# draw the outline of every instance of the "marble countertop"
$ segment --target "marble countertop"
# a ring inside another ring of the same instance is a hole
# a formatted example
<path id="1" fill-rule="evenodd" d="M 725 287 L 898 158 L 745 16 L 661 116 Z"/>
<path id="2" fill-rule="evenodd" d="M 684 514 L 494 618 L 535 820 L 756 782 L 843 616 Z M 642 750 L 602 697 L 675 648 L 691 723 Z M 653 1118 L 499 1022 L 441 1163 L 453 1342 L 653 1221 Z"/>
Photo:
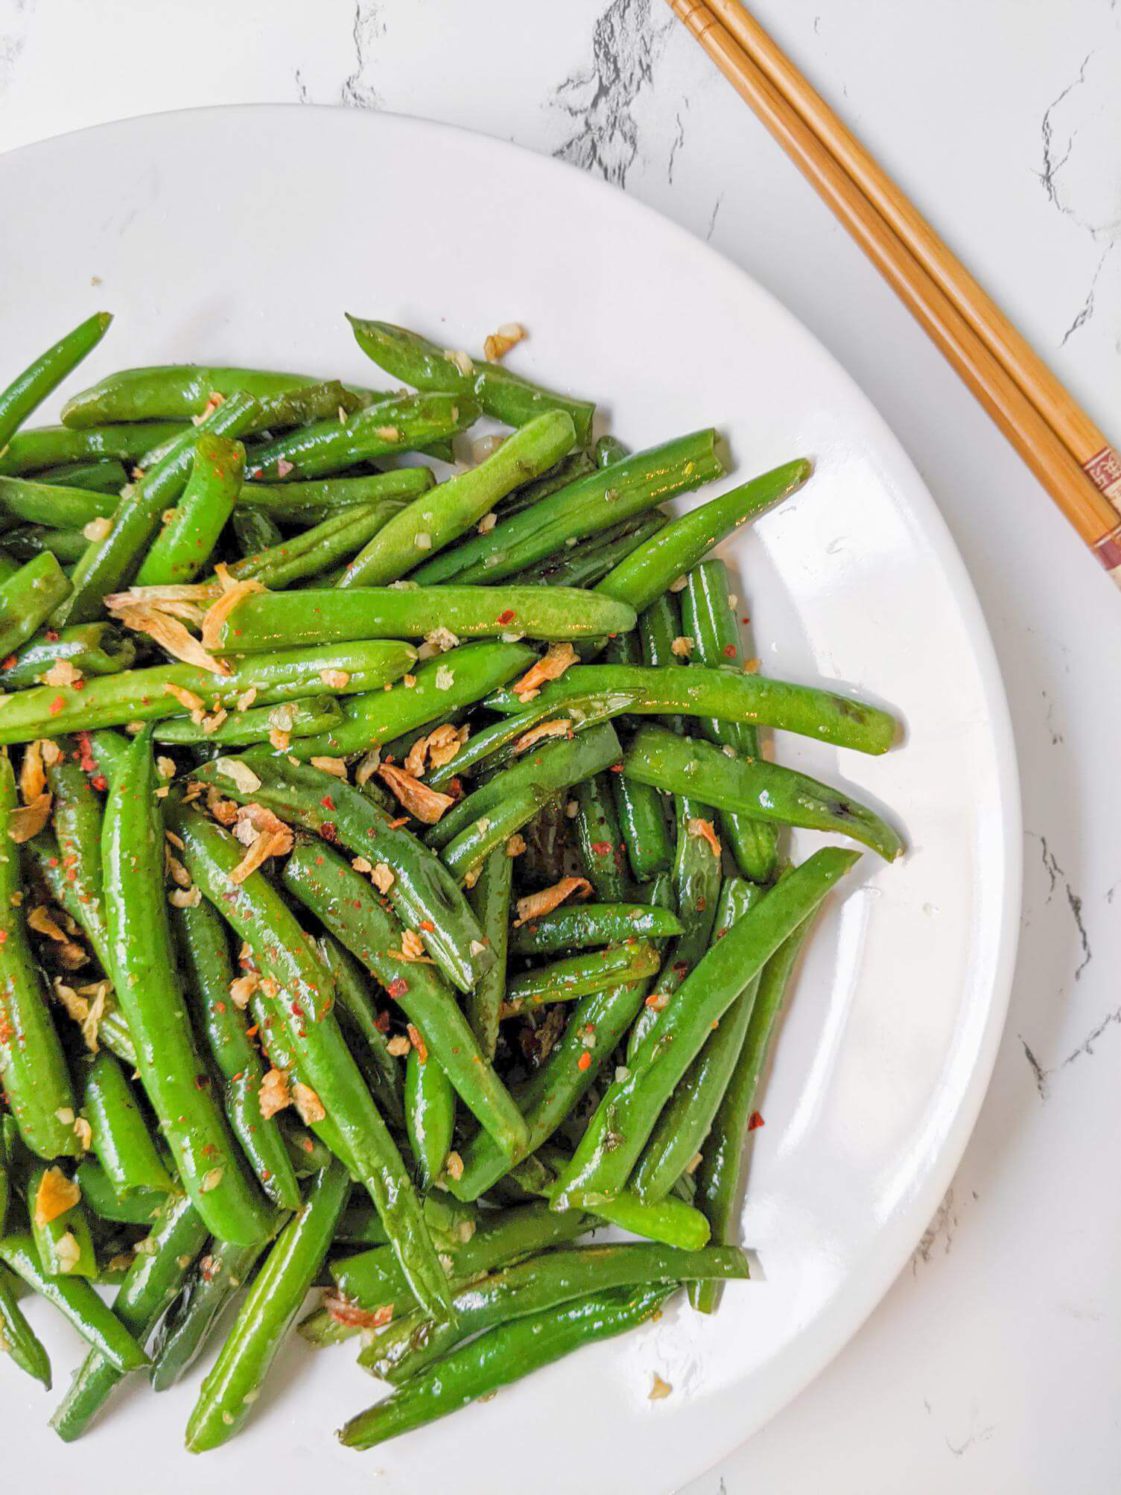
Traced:
<path id="1" fill-rule="evenodd" d="M 1121 1127 L 1118 889 L 1121 883 L 1116 745 L 1121 739 L 1121 599 L 993 427 L 840 228 L 659 0 L 317 0 L 0 0 L 0 149 L 121 116 L 216 102 L 295 101 L 407 112 L 459 123 L 571 161 L 633 193 L 715 245 L 784 301 L 851 371 L 903 441 L 937 499 L 969 567 L 991 626 L 1009 694 L 1022 772 L 1027 865 L 1020 954 L 1010 1016 L 988 1098 L 963 1163 L 910 1265 L 858 1335 L 819 1380 L 734 1456 L 687 1487 L 689 1495 L 809 1495 L 827 1484 L 833 1495 L 1114 1492 L 1121 1463 L 1121 1199 L 1114 1154 Z M 1116 0 L 784 0 L 757 0 L 757 13 L 901 182 L 1116 441 L 1121 435 L 1121 10 Z"/>

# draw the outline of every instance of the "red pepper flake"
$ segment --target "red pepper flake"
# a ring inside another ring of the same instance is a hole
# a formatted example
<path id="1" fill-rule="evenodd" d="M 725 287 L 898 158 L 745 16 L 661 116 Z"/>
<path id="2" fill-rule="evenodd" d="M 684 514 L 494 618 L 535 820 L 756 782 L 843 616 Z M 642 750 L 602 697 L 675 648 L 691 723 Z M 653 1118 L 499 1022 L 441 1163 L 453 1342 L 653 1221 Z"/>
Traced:
<path id="1" fill-rule="evenodd" d="M 610 766 L 610 771 L 621 774 L 624 770 L 624 766 L 622 762 Z"/>
<path id="2" fill-rule="evenodd" d="M 330 795 L 328 794 L 323 796 L 320 802 L 322 806 L 330 811 L 334 811 L 336 808 L 335 803 Z"/>
<path id="3" fill-rule="evenodd" d="M 741 617 L 741 622 L 744 626 L 750 624 L 750 617 L 746 615 Z"/>
<path id="4" fill-rule="evenodd" d="M 403 978 L 398 977 L 389 982 L 386 988 L 388 995 L 392 998 L 399 999 L 407 993 L 409 989 L 408 982 Z"/>
<path id="5" fill-rule="evenodd" d="M 310 1154 L 314 1151 L 314 1144 L 311 1138 L 309 1137 L 302 1140 L 302 1146 L 305 1151 Z"/>
<path id="6" fill-rule="evenodd" d="M 6 943 L 8 936 L 7 931 L 0 930 L 0 944 Z"/>
<path id="7" fill-rule="evenodd" d="M 578 1057 L 577 1066 L 580 1071 L 587 1071 L 590 1067 L 592 1063 L 592 1056 L 590 1052 L 586 1050 Z"/>
<path id="8" fill-rule="evenodd" d="M 259 1024 L 254 1024 L 246 1030 L 246 1037 L 253 1038 L 257 1036 L 259 1032 Z"/>
<path id="9" fill-rule="evenodd" d="M 56 715 L 63 711 L 65 707 L 65 699 L 60 694 L 50 703 L 49 710 L 50 715 Z"/>
<path id="10" fill-rule="evenodd" d="M 612 843 L 608 841 L 599 841 L 591 843 L 591 851 L 598 856 L 605 856 L 612 852 Z"/>
<path id="11" fill-rule="evenodd" d="M 384 1033 L 388 1031 L 390 1026 L 390 1020 L 388 1012 L 380 1012 L 375 1019 L 374 1024 L 375 1028 L 380 1032 Z"/>
<path id="12" fill-rule="evenodd" d="M 747 1131 L 751 1132 L 765 1125 L 764 1119 L 758 1111 L 754 1111 L 749 1119 Z"/>
<path id="13" fill-rule="evenodd" d="M 324 821 L 320 827 L 320 834 L 331 843 L 337 842 L 337 830 L 335 824 L 329 821 Z"/>
<path id="14" fill-rule="evenodd" d="M 425 919 L 420 922 L 418 928 L 423 932 L 430 933 L 435 931 L 435 925 L 430 919 Z"/>
<path id="15" fill-rule="evenodd" d="M 60 637 L 59 632 L 53 628 L 48 628 L 45 633 L 45 639 L 49 642 L 53 643 L 58 641 Z"/>
<path id="16" fill-rule="evenodd" d="M 514 621 L 516 614 L 514 610 L 508 608 L 499 614 L 496 620 L 498 624 L 506 625 Z"/>
<path id="17" fill-rule="evenodd" d="M 419 1061 L 422 1065 L 426 1063 L 428 1058 L 428 1051 L 422 1035 L 413 1024 L 409 1023 L 407 1027 L 408 1038 L 417 1052 Z"/>
<path id="18" fill-rule="evenodd" d="M 15 667 L 18 661 L 16 653 L 14 653 L 4 659 L 2 668 L 5 670 L 9 670 Z"/>
<path id="19" fill-rule="evenodd" d="M 735 644 L 730 642 L 723 647 L 723 654 L 728 658 L 734 658 L 737 651 Z"/>
<path id="20" fill-rule="evenodd" d="M 107 790 L 108 786 L 108 782 L 104 775 L 98 774 L 91 779 L 91 785 L 97 790 L 103 792 Z"/>

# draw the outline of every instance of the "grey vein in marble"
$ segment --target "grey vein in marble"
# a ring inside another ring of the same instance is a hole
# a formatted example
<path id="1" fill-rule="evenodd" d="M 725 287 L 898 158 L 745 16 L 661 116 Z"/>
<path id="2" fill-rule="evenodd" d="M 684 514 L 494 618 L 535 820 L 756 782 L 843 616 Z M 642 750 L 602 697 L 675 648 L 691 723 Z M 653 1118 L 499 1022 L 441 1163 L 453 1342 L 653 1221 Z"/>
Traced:
<path id="1" fill-rule="evenodd" d="M 386 24 L 381 14 L 381 6 L 376 0 L 355 0 L 351 32 L 356 66 L 343 82 L 340 92 L 341 103 L 349 106 L 367 108 L 380 108 L 382 102 L 379 94 L 371 79 L 374 61 L 374 43 L 385 31 Z"/>

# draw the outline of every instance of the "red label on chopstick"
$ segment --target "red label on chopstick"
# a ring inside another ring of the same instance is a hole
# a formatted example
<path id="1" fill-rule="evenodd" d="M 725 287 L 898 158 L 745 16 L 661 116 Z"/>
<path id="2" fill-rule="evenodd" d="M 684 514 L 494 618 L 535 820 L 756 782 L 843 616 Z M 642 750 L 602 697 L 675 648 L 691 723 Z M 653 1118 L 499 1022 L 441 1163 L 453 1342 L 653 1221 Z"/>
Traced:
<path id="1" fill-rule="evenodd" d="M 1094 485 L 1114 503 L 1121 506 L 1121 457 L 1111 446 L 1106 446 L 1083 464 L 1083 469 Z"/>

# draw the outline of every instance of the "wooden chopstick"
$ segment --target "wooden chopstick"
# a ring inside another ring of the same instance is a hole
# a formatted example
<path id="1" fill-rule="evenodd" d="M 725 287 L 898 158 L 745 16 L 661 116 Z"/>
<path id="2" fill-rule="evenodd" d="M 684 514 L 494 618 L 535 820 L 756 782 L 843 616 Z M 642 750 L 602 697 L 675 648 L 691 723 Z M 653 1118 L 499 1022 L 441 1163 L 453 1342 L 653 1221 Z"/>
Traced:
<path id="1" fill-rule="evenodd" d="M 736 0 L 668 0 L 672 8 L 880 270 L 1114 578 L 1121 586 L 1121 461 L 1099 431 L 892 184 Z M 912 219 L 926 231 L 923 248 L 911 243 Z M 767 69 L 747 49 L 748 43 L 768 55 Z M 776 80 L 797 91 L 804 115 Z M 939 262 L 938 276 L 930 272 L 925 257 Z M 840 158 L 829 147 L 837 141 Z M 845 169 L 851 160 L 856 176 Z"/>

